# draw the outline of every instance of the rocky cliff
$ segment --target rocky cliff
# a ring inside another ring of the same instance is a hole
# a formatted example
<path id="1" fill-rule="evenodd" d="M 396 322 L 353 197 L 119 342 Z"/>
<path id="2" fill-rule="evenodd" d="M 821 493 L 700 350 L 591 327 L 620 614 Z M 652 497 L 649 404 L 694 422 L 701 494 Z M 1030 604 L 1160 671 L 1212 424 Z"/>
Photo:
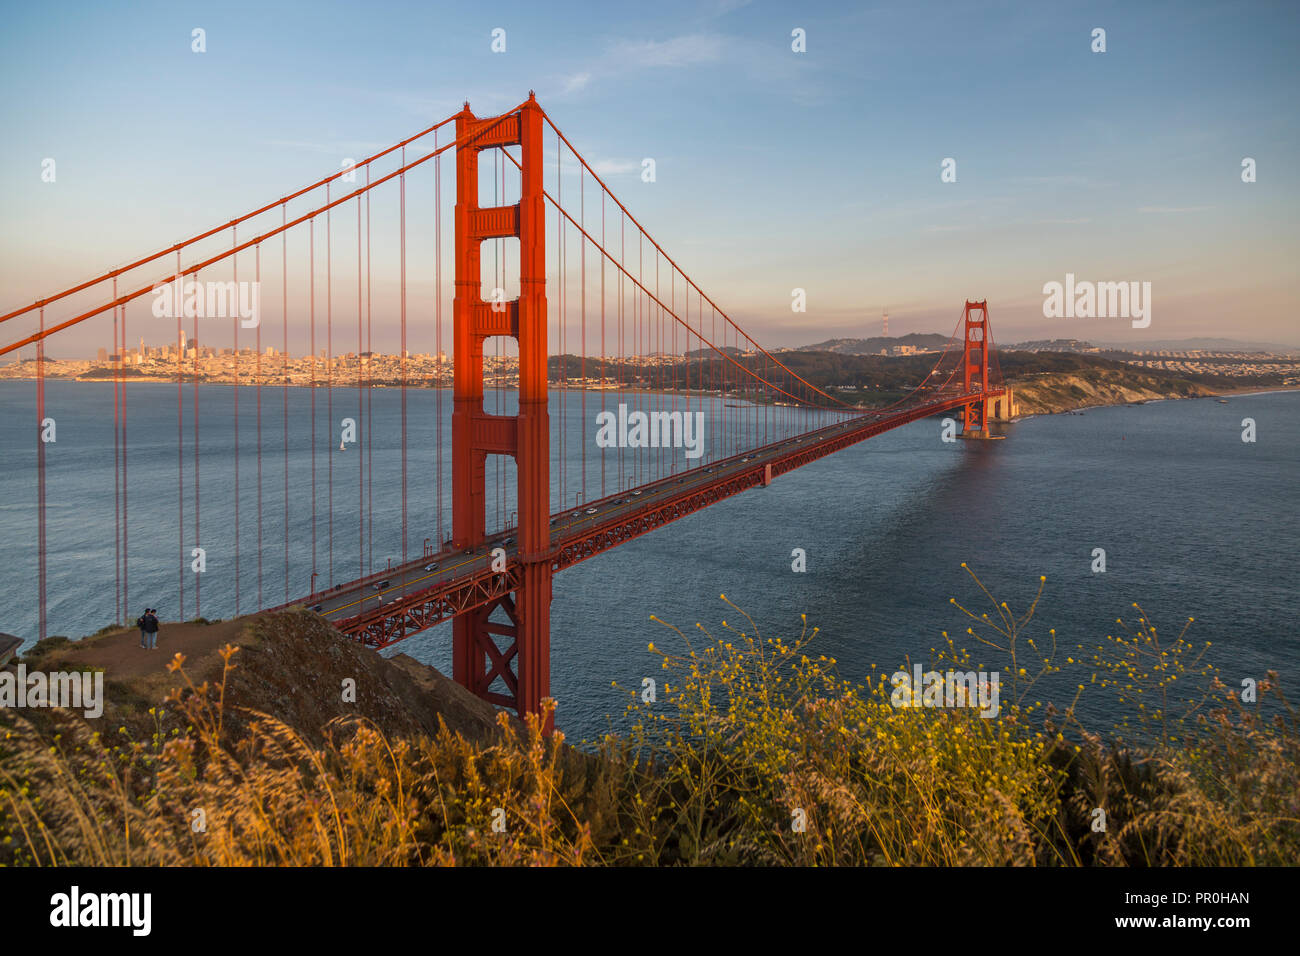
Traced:
<path id="1" fill-rule="evenodd" d="M 1052 372 L 1032 374 L 1007 383 L 1013 388 L 1021 416 L 1056 413 L 1097 406 L 1122 404 L 1160 399 L 1208 396 L 1218 394 L 1210 388 L 1185 380 L 1147 374 L 1137 370 L 1089 369 L 1066 373 Z"/>

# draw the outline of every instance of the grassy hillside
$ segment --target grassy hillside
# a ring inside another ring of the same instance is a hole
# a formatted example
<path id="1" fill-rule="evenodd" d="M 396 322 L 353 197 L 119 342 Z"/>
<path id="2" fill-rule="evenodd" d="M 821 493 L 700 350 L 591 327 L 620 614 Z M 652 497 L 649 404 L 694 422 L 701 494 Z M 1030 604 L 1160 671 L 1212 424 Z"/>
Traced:
<path id="1" fill-rule="evenodd" d="M 306 611 L 275 614 L 240 624 L 239 644 L 188 662 L 179 656 L 162 677 L 172 690 L 160 696 L 156 675 L 115 682 L 112 717 L 92 724 L 68 712 L 0 711 L 0 864 L 598 865 L 1229 865 L 1294 863 L 1300 850 L 1300 746 L 1295 713 L 1268 677 L 1256 705 L 1220 683 L 1187 633 L 1158 633 L 1139 608 L 1106 639 L 1068 650 L 1034 620 L 1039 593 L 1015 616 L 974 580 L 972 593 L 988 599 L 987 613 L 953 602 L 970 625 L 960 644 L 945 634 L 931 663 L 937 668 L 997 669 L 1002 679 L 1000 711 L 988 718 L 967 707 L 905 707 L 885 675 L 860 684 L 838 677 L 834 661 L 818 654 L 815 628 L 787 637 L 767 637 L 736 607 L 714 631 L 660 628 L 649 648 L 661 663 L 656 699 L 629 687 L 628 733 L 606 738 L 586 754 L 501 714 L 485 725 L 491 710 L 433 675 L 418 676 L 350 643 Z M 1114 696 L 1126 713 L 1119 728 L 1082 727 L 1074 713 L 1084 695 Z M 1065 673 L 1078 690 L 1054 707 L 1041 703 L 1043 679 Z M 31 664 L 77 666 L 77 649 L 62 645 L 38 649 Z M 337 688 L 355 678 L 357 702 L 344 702 Z"/>

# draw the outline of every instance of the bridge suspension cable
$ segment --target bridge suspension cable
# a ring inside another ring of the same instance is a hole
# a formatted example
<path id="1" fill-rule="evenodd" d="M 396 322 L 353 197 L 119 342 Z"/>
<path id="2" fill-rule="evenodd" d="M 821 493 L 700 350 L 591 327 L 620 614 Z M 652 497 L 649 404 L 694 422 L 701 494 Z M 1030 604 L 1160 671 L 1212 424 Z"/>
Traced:
<path id="1" fill-rule="evenodd" d="M 37 425 L 77 398 L 57 384 L 47 391 L 51 341 L 110 341 L 103 402 L 104 470 L 112 466 L 114 619 L 131 620 L 133 594 L 179 618 L 235 614 L 297 599 L 372 644 L 389 644 L 439 621 L 507 608 L 519 593 L 524 536 L 543 541 L 535 517 L 544 506 L 550 536 L 526 559 L 557 571 L 777 475 L 926 414 L 970 404 L 950 367 L 954 338 L 919 383 L 886 405 L 865 408 L 803 365 L 798 354 L 765 349 L 687 275 L 543 111 L 530 117 L 544 155 L 524 213 L 523 109 L 479 120 L 466 109 L 358 163 L 221 225 L 1 316 L 0 356 L 34 344 Z M 92 534 L 63 519 L 73 466 L 58 445 L 38 441 L 35 627 L 48 632 L 47 571 L 68 588 L 65 565 Z M 471 432 L 485 525 L 467 548 L 450 544 L 461 405 L 476 405 Z M 186 289 L 252 277 L 262 310 L 251 337 L 240 313 L 202 326 L 180 303 Z M 550 468 L 521 473 L 522 302 L 545 317 L 530 368 L 533 402 L 547 417 L 529 436 Z M 443 154 L 469 161 L 469 151 L 493 155 L 479 167 L 484 204 L 467 226 L 458 181 L 446 206 L 442 187 Z M 175 283 L 174 331 L 139 315 L 140 299 Z M 443 216 L 454 215 L 458 238 L 471 237 L 476 276 L 443 241 Z M 522 221 L 542 225 L 524 289 Z M 464 367 L 482 362 L 477 391 L 461 392 Z M 534 505 L 529 525 L 520 521 L 520 488 L 526 479 Z M 145 285 L 148 268 L 174 255 L 174 271 Z M 356 356 L 351 346 L 352 249 L 355 240 Z M 452 359 L 444 352 L 444 306 L 452 307 Z M 142 332 L 140 354 L 128 362 L 128 326 Z M 175 474 L 170 463 L 172 379 L 175 386 Z M 281 255 L 263 262 L 262 244 L 281 238 Z M 983 390 L 1002 379 L 994 354 Z M 491 548 L 507 553 L 505 571 L 488 562 Z M 444 264 L 457 263 L 456 283 L 444 283 Z"/>

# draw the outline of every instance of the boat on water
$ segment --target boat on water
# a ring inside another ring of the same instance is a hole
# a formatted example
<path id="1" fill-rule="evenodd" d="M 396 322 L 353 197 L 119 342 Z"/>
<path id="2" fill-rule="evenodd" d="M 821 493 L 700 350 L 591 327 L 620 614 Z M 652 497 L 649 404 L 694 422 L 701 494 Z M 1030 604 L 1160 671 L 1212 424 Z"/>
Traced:
<path id="1" fill-rule="evenodd" d="M 1220 404 L 1228 404 L 1228 401 L 1224 399 L 1219 399 L 1218 402 Z"/>

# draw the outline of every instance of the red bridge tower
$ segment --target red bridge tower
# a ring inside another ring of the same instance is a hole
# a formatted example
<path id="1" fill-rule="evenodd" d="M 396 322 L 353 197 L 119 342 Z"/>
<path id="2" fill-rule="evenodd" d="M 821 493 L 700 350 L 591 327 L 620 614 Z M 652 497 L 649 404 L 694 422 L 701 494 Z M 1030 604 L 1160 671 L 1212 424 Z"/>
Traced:
<path id="1" fill-rule="evenodd" d="M 540 711 L 542 699 L 549 695 L 549 616 L 552 593 L 549 528 L 549 453 L 548 362 L 543 173 L 543 115 L 531 92 L 528 102 L 515 113 L 487 119 L 476 118 L 467 105 L 456 117 L 457 201 L 455 211 L 454 389 L 452 482 L 453 542 L 457 548 L 477 547 L 484 539 L 486 517 L 485 472 L 488 454 L 511 455 L 516 459 L 518 515 L 518 578 L 513 592 L 486 606 L 458 615 L 453 622 L 453 677 L 480 697 L 524 713 Z M 517 416 L 491 415 L 484 411 L 483 351 L 485 338 L 512 335 L 519 345 L 519 407 Z M 521 148 L 521 201 L 514 206 L 480 207 L 478 157 L 483 150 L 514 145 Z M 520 298 L 496 306 L 482 299 L 481 242 L 506 236 L 519 238 Z M 508 620 L 491 620 L 499 610 Z"/>
<path id="2" fill-rule="evenodd" d="M 965 405 L 963 409 L 963 437 L 975 437 L 988 438 L 988 349 L 990 342 L 986 300 L 975 302 L 967 300 L 965 304 L 962 365 L 964 390 L 967 394 L 976 391 L 981 393 L 980 398 Z"/>

